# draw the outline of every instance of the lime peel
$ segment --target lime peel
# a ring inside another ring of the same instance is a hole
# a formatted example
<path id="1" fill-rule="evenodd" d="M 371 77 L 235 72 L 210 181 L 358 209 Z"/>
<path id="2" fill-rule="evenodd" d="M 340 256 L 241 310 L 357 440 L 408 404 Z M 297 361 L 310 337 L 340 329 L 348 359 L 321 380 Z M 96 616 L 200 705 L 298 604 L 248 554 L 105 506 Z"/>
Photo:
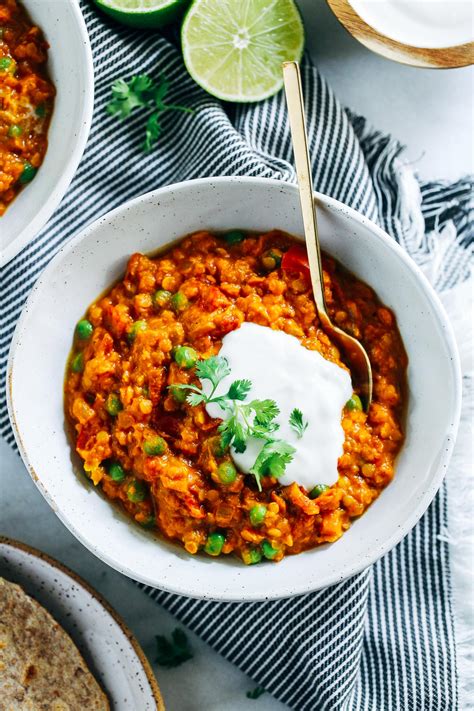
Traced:
<path id="1" fill-rule="evenodd" d="M 174 21 L 181 13 L 184 8 L 189 4 L 189 0 L 95 0 L 96 4 L 107 14 L 123 24 L 134 27 L 145 28 L 153 28 L 162 27 Z"/>

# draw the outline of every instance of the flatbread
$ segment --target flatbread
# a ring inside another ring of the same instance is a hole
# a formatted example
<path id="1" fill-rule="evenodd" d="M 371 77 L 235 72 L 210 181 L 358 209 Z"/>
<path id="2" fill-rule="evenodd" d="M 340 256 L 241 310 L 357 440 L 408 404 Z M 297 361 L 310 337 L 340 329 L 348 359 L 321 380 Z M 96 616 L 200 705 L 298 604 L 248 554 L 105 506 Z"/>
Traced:
<path id="1" fill-rule="evenodd" d="M 27 595 L 21 587 L 0 577 L 0 711 L 110 711 L 109 702 L 85 663 L 77 648 L 67 633 L 39 603 Z"/>

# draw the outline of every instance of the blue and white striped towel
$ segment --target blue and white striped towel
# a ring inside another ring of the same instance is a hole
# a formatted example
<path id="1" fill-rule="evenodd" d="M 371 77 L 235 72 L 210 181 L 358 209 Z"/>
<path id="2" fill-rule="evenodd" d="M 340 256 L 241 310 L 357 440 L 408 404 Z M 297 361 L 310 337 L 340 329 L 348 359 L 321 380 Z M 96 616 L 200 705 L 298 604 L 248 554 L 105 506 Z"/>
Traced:
<path id="1" fill-rule="evenodd" d="M 446 524 L 446 502 L 444 488 L 414 530 L 391 552 L 371 568 L 330 589 L 292 599 L 258 603 L 221 603 L 197 601 L 147 588 L 150 595 L 276 697 L 298 711 L 454 711 L 457 707 L 456 654 L 450 600 L 450 579 L 447 543 L 437 536 Z M 260 175 L 295 182 L 285 100 L 281 94 L 257 105 L 224 106 L 206 94 L 188 77 L 177 49 L 162 36 L 121 29 L 100 16 L 83 0 L 83 7 L 93 47 L 96 78 L 96 99 L 92 131 L 81 165 L 59 209 L 37 237 L 2 272 L 3 312 L 0 334 L 2 376 L 4 380 L 9 342 L 22 306 L 36 278 L 64 242 L 93 219 L 133 197 L 163 185 L 192 178 L 219 175 Z M 468 245 L 472 237 L 468 209 L 470 182 L 418 184 L 399 159 L 400 146 L 389 138 L 367 129 L 364 119 L 345 112 L 316 70 L 306 61 L 303 68 L 303 82 L 308 114 L 308 129 L 316 189 L 347 203 L 381 225 L 420 264 L 431 271 L 434 286 L 441 290 L 466 279 Z M 171 101 L 194 107 L 196 114 L 166 114 L 157 150 L 145 156 L 140 150 L 144 119 L 139 113 L 123 125 L 105 112 L 113 79 L 143 72 L 166 75 L 171 84 Z M 2 387 L 1 426 L 4 437 L 13 444 Z M 447 270 L 437 272 L 434 255 L 441 245 Z"/>

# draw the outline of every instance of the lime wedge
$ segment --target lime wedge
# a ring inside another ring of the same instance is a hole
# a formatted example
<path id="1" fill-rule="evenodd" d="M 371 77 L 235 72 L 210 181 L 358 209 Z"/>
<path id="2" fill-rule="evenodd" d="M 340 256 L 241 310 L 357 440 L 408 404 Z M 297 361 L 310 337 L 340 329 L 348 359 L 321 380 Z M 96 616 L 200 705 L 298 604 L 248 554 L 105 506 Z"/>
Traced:
<path id="1" fill-rule="evenodd" d="M 96 4 L 106 13 L 123 24 L 134 27 L 145 28 L 152 28 L 161 27 L 175 20 L 179 15 L 181 11 L 189 2 L 189 0 L 95 0 Z"/>
<path id="2" fill-rule="evenodd" d="M 195 81 L 209 93 L 223 100 L 242 102 L 259 101 L 276 93 L 283 86 L 282 61 L 300 60 L 304 45 L 304 31 L 301 18 L 293 0 L 194 0 L 184 19 L 181 36 L 184 59 L 187 69 Z"/>

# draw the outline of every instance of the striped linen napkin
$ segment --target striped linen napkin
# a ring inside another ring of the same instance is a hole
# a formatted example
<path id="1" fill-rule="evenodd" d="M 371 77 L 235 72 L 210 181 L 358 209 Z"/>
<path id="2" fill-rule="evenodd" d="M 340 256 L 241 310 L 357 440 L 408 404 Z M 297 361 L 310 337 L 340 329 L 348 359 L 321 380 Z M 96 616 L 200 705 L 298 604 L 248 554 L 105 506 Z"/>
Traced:
<path id="1" fill-rule="evenodd" d="M 279 700 L 298 710 L 356 711 L 454 711 L 457 707 L 456 655 L 451 606 L 448 543 L 439 535 L 448 523 L 444 487 L 420 522 L 402 542 L 374 566 L 342 584 L 297 598 L 258 603 L 222 603 L 198 601 L 146 587 L 146 592 Z M 96 95 L 93 127 L 82 162 L 64 200 L 46 227 L 2 272 L 4 303 L 0 330 L 1 364 L 3 381 L 9 344 L 20 310 L 38 275 L 64 242 L 89 222 L 132 197 L 163 185 L 192 178 L 221 175 L 256 175 L 296 182 L 285 103 L 282 93 L 257 105 L 226 106 L 204 93 L 187 75 L 176 47 L 158 34 L 124 30 L 108 22 L 83 0 L 82 5 L 94 52 Z M 382 226 L 424 268 L 439 291 L 465 280 L 470 229 L 468 210 L 470 182 L 417 184 L 412 172 L 399 161 L 400 146 L 396 141 L 368 129 L 363 118 L 346 113 L 316 70 L 305 59 L 303 75 L 315 188 L 352 206 Z M 195 108 L 195 114 L 164 114 L 162 132 L 155 152 L 145 155 L 140 151 L 144 119 L 138 114 L 122 124 L 105 112 L 113 80 L 145 72 L 158 77 L 162 71 L 171 83 L 170 100 Z M 14 442 L 7 415 L 3 382 L 0 410 L 2 434 L 12 446 Z"/>

